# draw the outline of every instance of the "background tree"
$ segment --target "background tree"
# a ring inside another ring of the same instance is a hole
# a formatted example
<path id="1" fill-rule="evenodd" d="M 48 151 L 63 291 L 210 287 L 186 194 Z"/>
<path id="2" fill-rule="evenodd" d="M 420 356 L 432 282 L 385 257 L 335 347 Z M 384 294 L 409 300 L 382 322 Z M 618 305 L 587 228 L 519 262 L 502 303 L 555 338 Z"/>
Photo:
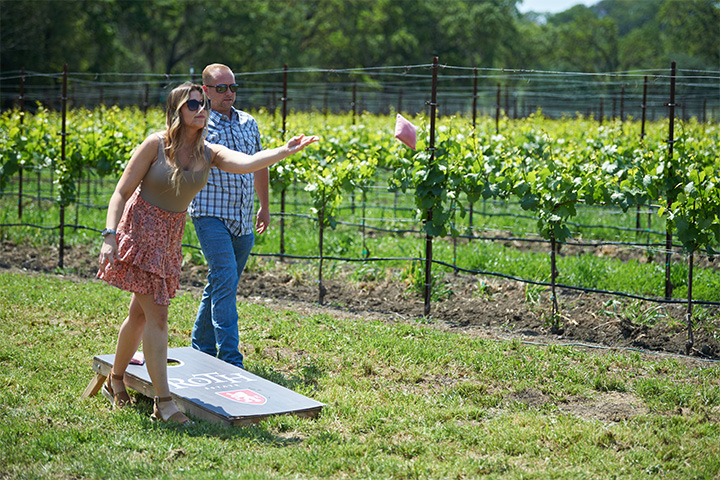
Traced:
<path id="1" fill-rule="evenodd" d="M 117 17 L 122 43 L 130 50 L 137 53 L 138 66 L 144 71 L 169 74 L 181 69 L 187 71 L 185 61 L 190 60 L 204 39 L 203 33 L 208 23 L 208 13 L 200 2 L 179 2 L 175 0 L 151 0 L 140 2 L 117 2 Z"/>
<path id="2" fill-rule="evenodd" d="M 716 70 L 720 65 L 720 2 L 715 0 L 666 0 L 660 9 L 658 17 L 660 32 L 665 52 L 672 57 L 686 68 L 711 68 Z"/>
<path id="3" fill-rule="evenodd" d="M 553 62 L 559 69 L 588 72 L 608 72 L 617 70 L 619 65 L 618 52 L 618 28 L 614 19 L 609 17 L 599 17 L 590 9 L 582 5 L 578 5 L 566 11 L 553 16 L 548 20 L 548 28 L 552 29 L 553 43 Z"/>
<path id="4" fill-rule="evenodd" d="M 183 0 L 0 0 L 0 71 L 6 74 L 24 67 L 27 71 L 58 72 L 66 62 L 71 72 L 165 74 L 198 73 L 209 62 L 224 62 L 239 72 L 281 69 L 284 63 L 294 67 L 345 68 L 428 63 L 437 54 L 443 63 L 460 66 L 596 72 L 667 67 L 672 59 L 686 69 L 717 70 L 720 65 L 720 2 L 713 0 L 602 0 L 592 7 L 578 6 L 554 15 L 532 13 L 520 14 L 517 8 L 519 0 L 414 0 L 410 3 L 387 0 L 217 0 L 209 3 Z M 17 80 L 4 80 L 3 88 Z"/>
<path id="5" fill-rule="evenodd" d="M 512 67 L 512 44 L 517 41 L 517 16 L 516 1 L 493 0 L 495 1 L 476 2 L 458 1 L 434 3 L 435 9 L 432 17 L 438 19 L 439 29 L 437 39 L 442 39 L 444 48 L 436 53 L 448 63 L 455 65 L 468 65 L 484 67 Z"/>
<path id="6" fill-rule="evenodd" d="M 103 13 L 104 8 L 91 2 L 53 2 L 33 0 L 14 1 L 0 0 L 0 68 L 3 72 L 17 70 L 24 65 L 29 70 L 48 72 L 62 70 L 63 64 L 67 63 L 74 66 L 75 71 L 87 71 L 92 68 L 98 68 L 112 70 L 120 65 L 115 64 L 118 54 L 118 45 L 114 42 L 113 23 Z M 90 21 L 91 13 L 99 16 L 96 22 Z"/>

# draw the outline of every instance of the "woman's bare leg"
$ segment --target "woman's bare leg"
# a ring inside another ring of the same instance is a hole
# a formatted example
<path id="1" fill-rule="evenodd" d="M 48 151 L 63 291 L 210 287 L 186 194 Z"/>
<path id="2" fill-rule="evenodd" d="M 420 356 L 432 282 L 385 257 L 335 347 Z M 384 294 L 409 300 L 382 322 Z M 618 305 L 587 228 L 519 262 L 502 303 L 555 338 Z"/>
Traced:
<path id="1" fill-rule="evenodd" d="M 135 295 L 145 314 L 145 328 L 142 336 L 143 348 L 147 369 L 152 382 L 156 397 L 170 397 L 170 393 L 167 376 L 168 325 L 168 305 L 155 305 L 153 295 Z M 178 411 L 176 405 L 171 401 L 157 403 L 162 418 L 167 419 Z M 189 420 L 183 414 L 179 413 L 180 417 L 177 421 Z"/>
<path id="2" fill-rule="evenodd" d="M 155 304 L 152 295 L 133 294 L 133 296 L 141 307 L 145 317 L 144 329 L 141 334 L 146 365 L 156 396 L 169 396 L 169 389 L 167 378 L 167 355 L 168 333 L 167 327 L 168 311 L 168 306 Z"/>
<path id="3" fill-rule="evenodd" d="M 123 376 L 128 365 L 132 357 L 137 350 L 141 342 L 146 322 L 145 314 L 134 293 L 130 303 L 128 316 L 120 327 L 114 360 L 112 370 L 116 375 Z M 111 377 L 112 387 L 115 392 L 121 391 L 125 388 L 123 382 Z"/>

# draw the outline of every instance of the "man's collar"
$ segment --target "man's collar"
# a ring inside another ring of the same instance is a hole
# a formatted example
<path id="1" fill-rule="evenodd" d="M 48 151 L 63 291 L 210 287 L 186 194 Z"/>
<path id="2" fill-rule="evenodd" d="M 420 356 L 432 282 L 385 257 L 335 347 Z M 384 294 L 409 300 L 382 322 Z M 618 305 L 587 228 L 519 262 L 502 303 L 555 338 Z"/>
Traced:
<path id="1" fill-rule="evenodd" d="M 211 115 L 210 119 L 215 122 L 222 121 L 222 120 L 227 121 L 231 121 L 239 118 L 238 110 L 231 106 L 231 117 L 230 119 L 225 115 L 214 110 L 211 110 L 210 116 Z"/>

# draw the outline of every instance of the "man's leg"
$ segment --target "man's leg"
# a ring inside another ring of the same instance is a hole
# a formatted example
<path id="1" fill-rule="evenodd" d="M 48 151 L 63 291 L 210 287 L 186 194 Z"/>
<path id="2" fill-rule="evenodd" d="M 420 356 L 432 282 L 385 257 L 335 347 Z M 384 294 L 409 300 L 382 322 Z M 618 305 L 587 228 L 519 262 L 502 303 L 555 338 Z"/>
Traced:
<path id="1" fill-rule="evenodd" d="M 232 243 L 236 268 L 233 292 L 232 296 L 217 296 L 213 290 L 212 299 L 212 318 L 218 351 L 217 358 L 238 366 L 244 367 L 242 363 L 243 356 L 239 352 L 239 340 L 237 306 L 237 287 L 239 279 L 246 264 L 255 241 L 254 233 L 233 238 Z M 235 360 L 239 354 L 240 364 Z M 235 315 L 227 314 L 231 310 Z"/>
<path id="2" fill-rule="evenodd" d="M 215 336 L 212 324 L 211 307 L 211 284 L 207 283 L 204 289 L 195 322 L 193 326 L 191 337 L 191 346 L 195 349 L 213 356 L 217 356 L 217 347 L 215 341 Z"/>
<path id="3" fill-rule="evenodd" d="M 214 217 L 193 217 L 193 223 L 204 255 L 209 267 L 208 282 L 204 290 L 192 333 L 191 343 L 192 347 L 210 355 L 217 356 L 217 341 L 213 318 L 213 306 L 215 299 L 231 295 L 234 300 L 238 281 L 237 277 L 233 244 L 233 238 L 222 220 Z M 234 322 L 237 332 L 237 308 L 233 308 L 223 315 L 227 322 Z M 234 362 L 242 364 L 242 356 L 238 353 Z"/>

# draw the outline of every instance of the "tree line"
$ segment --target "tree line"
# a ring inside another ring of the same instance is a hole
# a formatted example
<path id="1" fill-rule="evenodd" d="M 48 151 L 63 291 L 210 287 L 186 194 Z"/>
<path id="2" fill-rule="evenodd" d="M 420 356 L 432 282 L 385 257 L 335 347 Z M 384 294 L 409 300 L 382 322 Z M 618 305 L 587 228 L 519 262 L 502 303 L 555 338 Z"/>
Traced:
<path id="1" fill-rule="evenodd" d="M 439 56 L 443 63 L 472 67 L 513 68 L 591 72 L 606 72 L 667 67 L 674 60 L 687 69 L 717 70 L 720 65 L 720 3 L 716 0 L 603 0 L 591 7 L 579 5 L 557 14 L 519 13 L 519 0 L 216 0 L 209 2 L 183 0 L 0 0 L 0 69 L 4 75 L 24 67 L 27 71 L 48 72 L 60 71 L 65 63 L 73 73 L 136 72 L 160 74 L 199 73 L 208 62 L 226 63 L 239 72 L 278 68 L 285 64 L 295 67 L 346 68 L 428 63 L 433 56 Z"/>

